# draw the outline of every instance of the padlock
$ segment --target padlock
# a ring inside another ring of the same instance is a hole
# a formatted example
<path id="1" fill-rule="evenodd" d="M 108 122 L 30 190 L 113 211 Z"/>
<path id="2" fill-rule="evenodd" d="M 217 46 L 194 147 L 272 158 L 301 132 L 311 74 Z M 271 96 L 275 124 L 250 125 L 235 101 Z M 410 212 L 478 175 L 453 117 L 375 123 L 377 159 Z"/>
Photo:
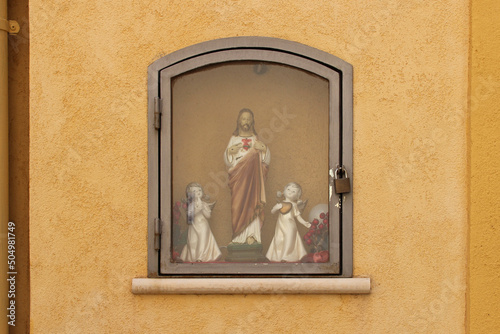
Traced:
<path id="1" fill-rule="evenodd" d="M 347 173 L 347 172 L 343 165 L 342 167 L 337 167 L 334 174 L 334 183 L 335 193 L 339 194 L 348 193 L 351 191 L 350 184 L 350 180 Z M 345 177 L 343 177 L 344 175 L 345 173 Z"/>

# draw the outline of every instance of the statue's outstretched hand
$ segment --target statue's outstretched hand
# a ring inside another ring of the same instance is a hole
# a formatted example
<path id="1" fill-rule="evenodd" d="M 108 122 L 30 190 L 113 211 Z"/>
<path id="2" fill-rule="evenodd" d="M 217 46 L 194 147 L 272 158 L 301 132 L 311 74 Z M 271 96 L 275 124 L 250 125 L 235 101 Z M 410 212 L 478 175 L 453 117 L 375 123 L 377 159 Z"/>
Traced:
<path id="1" fill-rule="evenodd" d="M 265 144 L 260 141 L 255 141 L 254 147 L 255 149 L 260 151 L 265 152 L 267 149 L 265 145 Z"/>
<path id="2" fill-rule="evenodd" d="M 310 228 L 312 224 L 311 223 L 304 220 L 301 216 L 302 215 L 298 215 L 297 218 L 299 222 L 303 225 L 308 228 Z"/>

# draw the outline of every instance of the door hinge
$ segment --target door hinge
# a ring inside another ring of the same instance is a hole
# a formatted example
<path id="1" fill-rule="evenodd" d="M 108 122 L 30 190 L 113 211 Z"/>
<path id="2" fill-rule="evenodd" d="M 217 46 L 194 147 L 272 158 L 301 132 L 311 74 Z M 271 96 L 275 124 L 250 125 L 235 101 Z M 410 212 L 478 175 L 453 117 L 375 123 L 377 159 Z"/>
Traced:
<path id="1" fill-rule="evenodd" d="M 18 22 L 14 20 L 7 20 L 3 18 L 0 18 L 0 30 L 3 30 L 7 32 L 12 35 L 18 34 L 20 30 L 20 26 Z"/>
<path id="2" fill-rule="evenodd" d="M 161 127 L 161 121 L 162 107 L 161 109 L 162 102 L 161 98 L 157 97 L 155 97 L 154 102 L 154 125 L 155 129 L 160 129 Z"/>
<path id="3" fill-rule="evenodd" d="M 160 238 L 162 231 L 162 222 L 160 218 L 155 218 L 154 223 L 154 246 L 155 250 L 159 250 L 160 248 Z"/>

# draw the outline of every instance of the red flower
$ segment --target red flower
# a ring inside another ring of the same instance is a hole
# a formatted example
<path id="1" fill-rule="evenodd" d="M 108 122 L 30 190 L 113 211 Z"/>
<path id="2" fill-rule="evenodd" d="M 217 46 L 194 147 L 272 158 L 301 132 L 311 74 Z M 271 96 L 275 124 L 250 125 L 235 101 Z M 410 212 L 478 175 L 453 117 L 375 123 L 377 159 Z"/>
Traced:
<path id="1" fill-rule="evenodd" d="M 312 240 L 311 239 L 307 239 L 306 242 L 309 246 L 312 242 Z"/>
<path id="2" fill-rule="evenodd" d="M 325 225 L 329 223 L 328 219 L 324 219 L 323 221 L 323 225 L 324 223 Z"/>
<path id="3" fill-rule="evenodd" d="M 317 226 L 315 225 L 311 225 L 310 230 L 314 231 L 315 229 L 316 231 Z"/>
<path id="4" fill-rule="evenodd" d="M 178 252 L 174 251 L 173 250 L 172 257 L 174 260 L 179 257 L 180 254 Z"/>
<path id="5" fill-rule="evenodd" d="M 185 210 L 187 207 L 187 203 L 183 203 L 182 206 Z"/>
<path id="6" fill-rule="evenodd" d="M 313 262 L 318 263 L 318 262 L 322 262 L 322 258 L 320 254 L 317 252 L 318 253 L 314 253 L 313 256 Z"/>
<path id="7" fill-rule="evenodd" d="M 322 223 L 320 226 L 319 224 L 319 229 L 323 229 L 324 227 L 324 226 Z"/>
<path id="8" fill-rule="evenodd" d="M 313 261 L 316 263 L 321 263 L 328 262 L 329 254 L 329 252 L 325 250 L 323 251 L 317 252 L 313 254 Z"/>
<path id="9" fill-rule="evenodd" d="M 177 201 L 175 205 L 177 206 L 175 207 L 180 207 L 181 206 L 181 202 Z"/>
<path id="10" fill-rule="evenodd" d="M 314 219 L 312 222 L 312 225 L 318 225 L 319 223 L 318 219 Z"/>
<path id="11" fill-rule="evenodd" d="M 325 213 L 321 213 L 320 216 L 321 219 L 324 219 L 325 217 Z"/>
<path id="12" fill-rule="evenodd" d="M 320 251 L 319 253 L 322 258 L 323 262 L 328 262 L 329 256 L 329 252 L 326 250 L 322 250 L 324 251 Z"/>

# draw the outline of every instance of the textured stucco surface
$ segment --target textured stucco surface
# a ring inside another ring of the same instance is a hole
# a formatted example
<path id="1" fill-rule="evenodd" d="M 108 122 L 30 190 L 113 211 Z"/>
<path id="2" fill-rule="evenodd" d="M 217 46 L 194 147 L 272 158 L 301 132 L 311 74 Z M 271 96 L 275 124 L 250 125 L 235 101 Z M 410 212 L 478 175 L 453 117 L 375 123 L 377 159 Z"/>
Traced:
<path id="1" fill-rule="evenodd" d="M 500 235 L 500 206 L 498 202 L 500 194 L 500 107 L 498 103 L 500 96 L 500 66 L 499 62 L 500 44 L 500 24 L 498 20 L 500 5 L 498 1 L 472 1 L 471 80 L 471 176 L 470 229 L 470 327 L 471 333 L 496 333 L 500 327 L 500 293 L 498 289 L 500 282 L 500 249 L 499 245 Z"/>
<path id="2" fill-rule="evenodd" d="M 71 2 L 58 0 L 30 1 L 31 38 L 30 79 L 30 210 L 31 328 L 34 333 L 241 332 L 251 332 L 450 333 L 465 332 L 465 267 L 467 219 L 466 119 L 469 17 L 467 1 L 437 1 L 431 6 L 421 1 L 254 1 L 172 1 L 165 3 L 131 0 Z M 277 37 L 300 42 L 338 56 L 354 65 L 354 275 L 372 277 L 372 294 L 360 296 L 318 295 L 266 296 L 136 296 L 131 294 L 131 278 L 146 276 L 147 171 L 146 66 L 163 55 L 190 45 L 215 38 L 254 35 Z"/>

